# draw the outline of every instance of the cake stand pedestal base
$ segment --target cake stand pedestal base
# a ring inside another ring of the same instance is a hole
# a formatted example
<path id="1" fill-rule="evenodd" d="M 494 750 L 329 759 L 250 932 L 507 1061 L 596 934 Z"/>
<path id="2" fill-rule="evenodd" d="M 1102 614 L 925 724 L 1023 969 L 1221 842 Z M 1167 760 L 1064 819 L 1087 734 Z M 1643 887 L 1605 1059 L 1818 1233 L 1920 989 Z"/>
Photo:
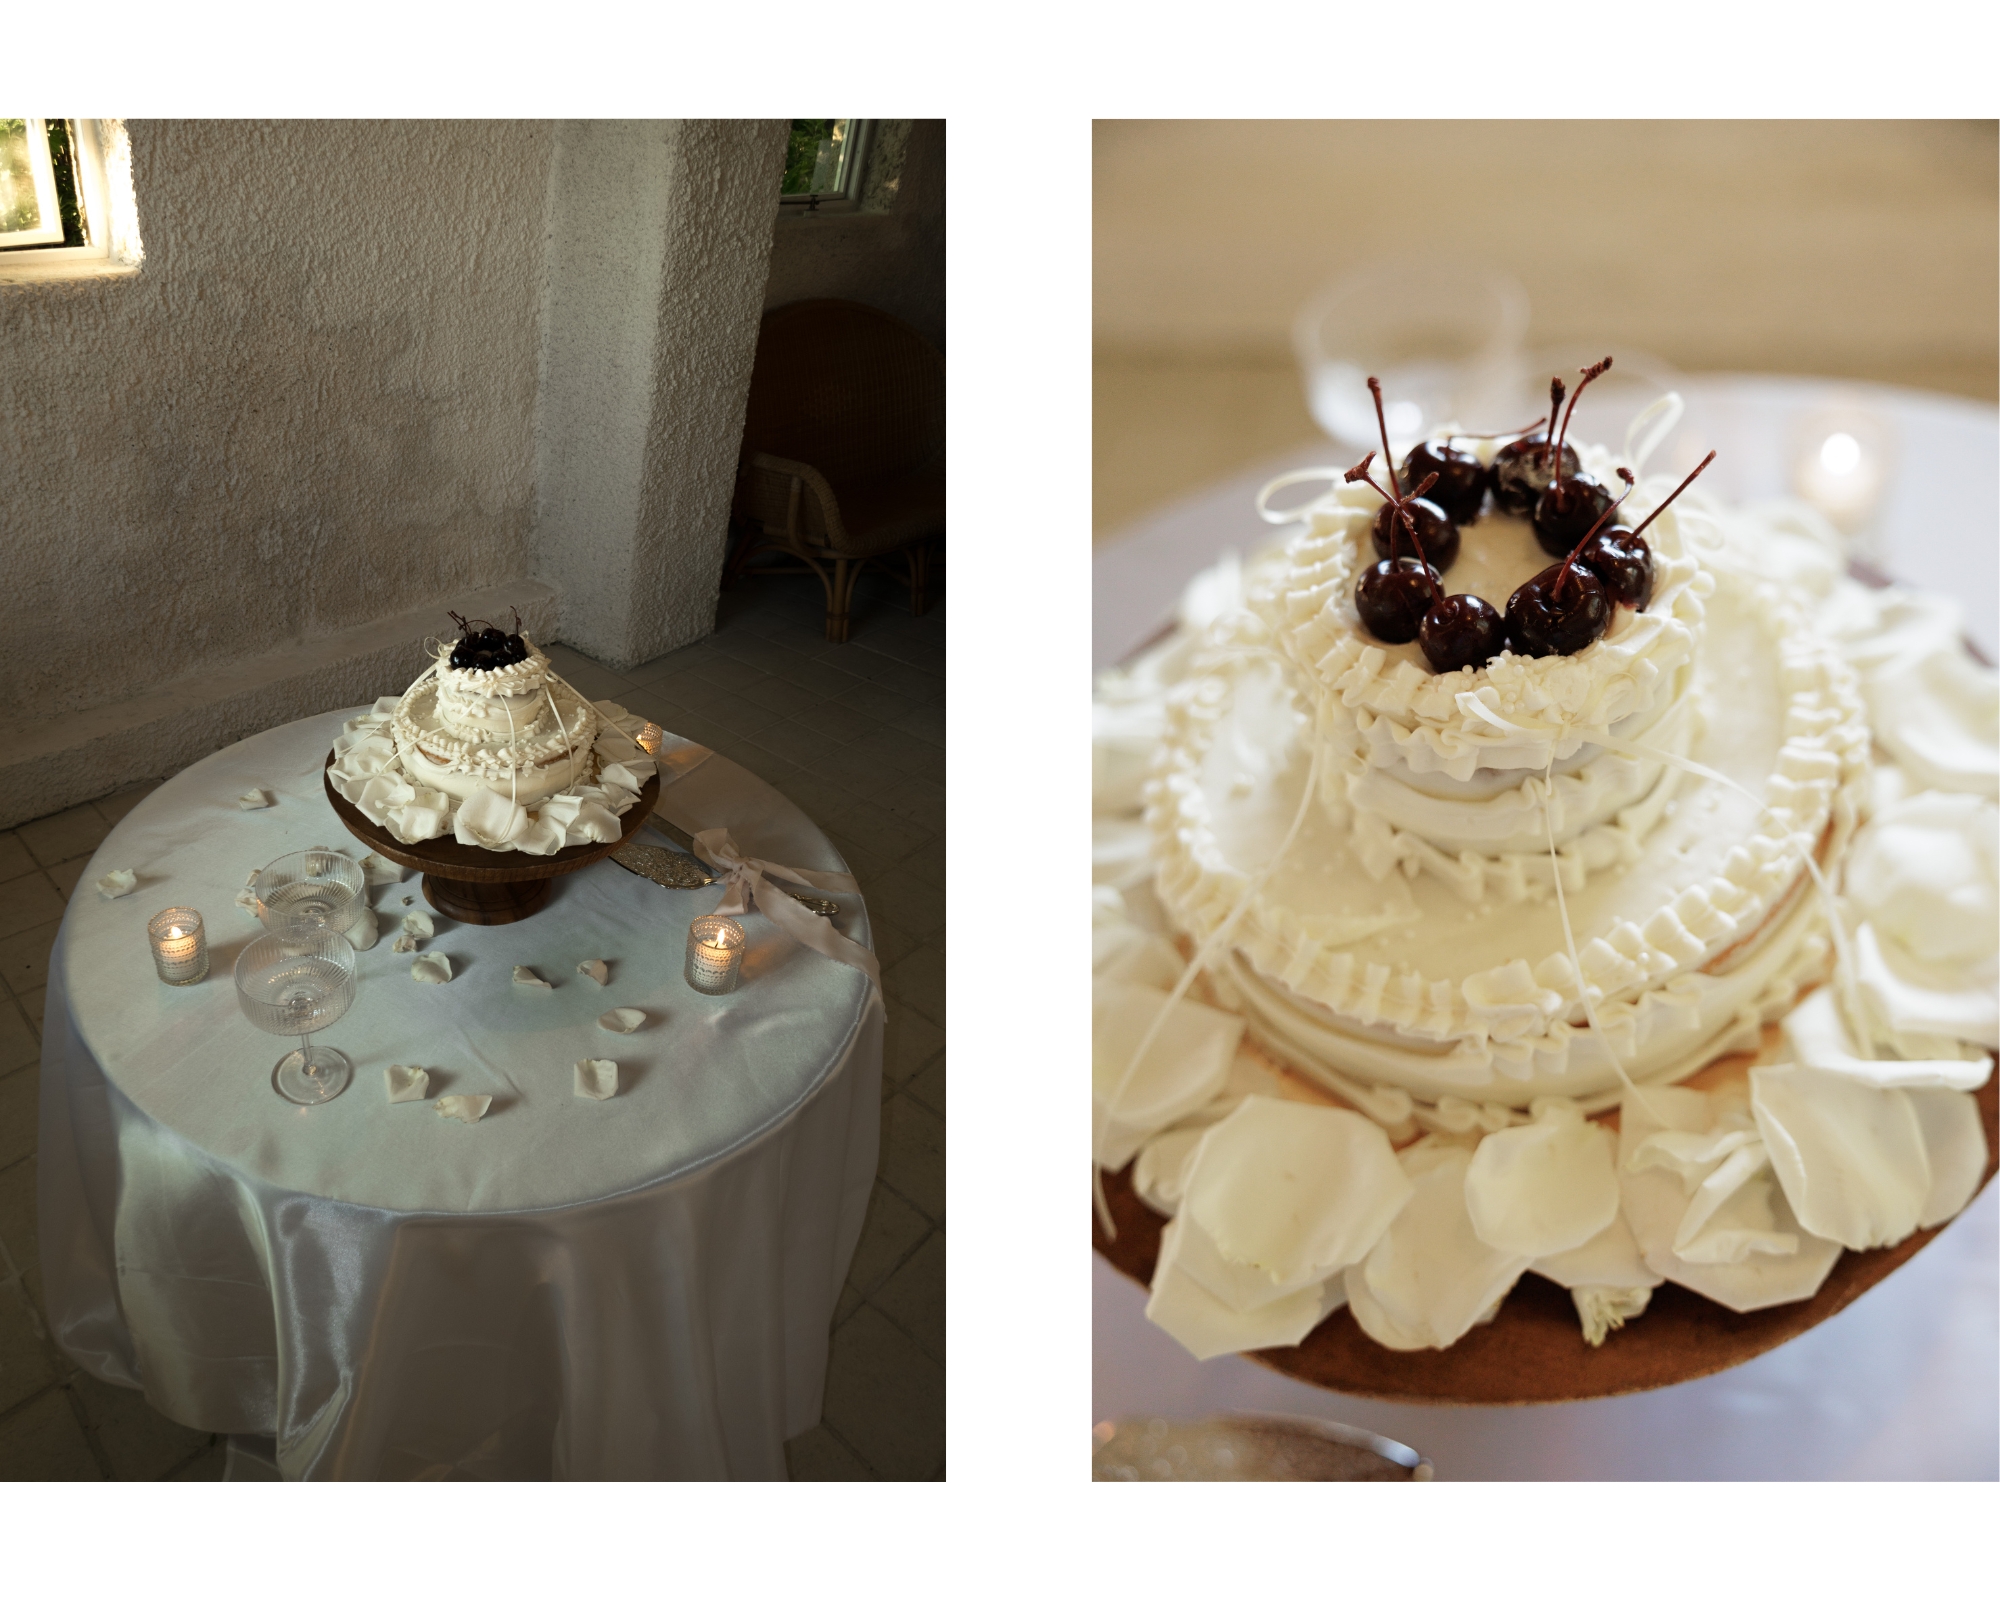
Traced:
<path id="1" fill-rule="evenodd" d="M 457 921 L 480 925 L 499 925 L 520 921 L 540 910 L 550 896 L 553 879 L 518 882 L 480 882 L 440 877 L 427 872 L 421 880 L 424 899 L 442 914 Z"/>

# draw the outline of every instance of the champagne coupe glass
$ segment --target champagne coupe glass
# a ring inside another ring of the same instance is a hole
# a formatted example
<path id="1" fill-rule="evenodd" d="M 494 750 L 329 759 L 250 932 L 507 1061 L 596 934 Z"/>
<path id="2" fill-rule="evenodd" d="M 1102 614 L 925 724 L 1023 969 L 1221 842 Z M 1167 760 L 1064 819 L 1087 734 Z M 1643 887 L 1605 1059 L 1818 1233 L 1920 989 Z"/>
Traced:
<path id="1" fill-rule="evenodd" d="M 253 885 L 260 919 L 271 932 L 305 936 L 343 933 L 354 925 L 366 907 L 365 876 L 360 866 L 342 853 L 321 847 L 279 857 L 260 872 Z"/>
<path id="2" fill-rule="evenodd" d="M 1502 271 L 1468 261 L 1391 258 L 1373 261 L 1327 286 L 1302 308 L 1294 325 L 1294 346 L 1313 416 L 1330 437 L 1355 454 L 1379 446 L 1378 424 L 1365 377 L 1375 373 L 1383 384 L 1386 422 L 1392 445 L 1398 450 L 1450 422 L 1474 431 L 1512 427 L 1520 420 L 1509 409 L 1509 379 L 1527 327 L 1529 299 L 1519 283 Z"/>
<path id="3" fill-rule="evenodd" d="M 356 956 L 351 946 L 340 933 L 296 934 L 269 933 L 249 943 L 235 963 L 235 980 L 240 1006 L 247 1018 L 262 1031 L 283 1036 L 306 1036 L 306 1041 L 281 1059 L 273 1070 L 273 1086 L 281 1096 L 299 1105 L 317 1105 L 338 1096 L 352 1080 L 352 1063 L 337 1050 L 311 1045 L 309 1036 L 339 1019 L 350 1007 L 355 991 Z"/>

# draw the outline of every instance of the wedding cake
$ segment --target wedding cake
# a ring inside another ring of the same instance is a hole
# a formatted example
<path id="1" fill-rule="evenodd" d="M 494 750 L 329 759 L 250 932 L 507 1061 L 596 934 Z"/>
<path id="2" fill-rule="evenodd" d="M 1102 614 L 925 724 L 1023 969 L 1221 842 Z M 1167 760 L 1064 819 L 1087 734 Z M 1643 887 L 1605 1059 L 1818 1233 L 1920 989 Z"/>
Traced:
<path id="1" fill-rule="evenodd" d="M 337 792 L 404 844 L 450 835 L 477 848 L 545 855 L 569 845 L 615 841 L 623 830 L 619 821 L 657 768 L 635 737 L 648 724 L 612 702 L 589 702 L 553 671 L 545 654 L 524 635 L 454 617 L 462 636 L 456 641 L 433 641 L 431 664 L 401 697 L 380 699 L 370 712 L 345 724 L 328 777 Z"/>
<path id="2" fill-rule="evenodd" d="M 1884 1246 L 1957 1214 L 1982 1179 L 1987 1153 L 1976 1105 L 1996 1034 L 1996 692 L 1993 676 L 1964 656 L 1946 603 L 1852 582 L 1835 531 L 1796 503 L 1732 509 L 1643 468 L 1680 409 L 1672 397 L 1636 422 L 1623 450 L 1570 446 L 1556 424 L 1518 439 L 1427 440 L 1395 464 L 1315 474 L 1332 486 L 1294 515 L 1282 545 L 1198 578 L 1171 637 L 1101 680 L 1097 699 L 1094 1158 L 1169 1217 L 1148 1314 L 1199 1355 L 1295 1343 L 1344 1304 L 1369 1335 L 1395 1349 L 1444 1348 L 1493 1315 L 1524 1271 L 1570 1287 L 1592 1343 L 1642 1310 L 1664 1280 L 1744 1311 L 1814 1295 L 1842 1249 Z"/>

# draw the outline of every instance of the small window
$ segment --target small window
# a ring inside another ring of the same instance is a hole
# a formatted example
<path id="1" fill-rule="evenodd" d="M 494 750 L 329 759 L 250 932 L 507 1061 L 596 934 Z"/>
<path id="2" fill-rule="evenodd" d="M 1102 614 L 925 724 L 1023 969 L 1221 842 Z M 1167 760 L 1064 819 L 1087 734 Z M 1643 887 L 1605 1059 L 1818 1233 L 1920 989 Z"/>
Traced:
<path id="1" fill-rule="evenodd" d="M 0 249 L 84 243 L 77 200 L 71 141 L 67 121 L 36 118 L 0 118 Z"/>
<path id="2" fill-rule="evenodd" d="M 781 209 L 785 213 L 856 209 L 859 201 L 867 122 L 859 119 L 794 119 L 791 124 L 780 197 Z"/>
<path id="3" fill-rule="evenodd" d="M 0 281 L 123 273 L 136 269 L 142 254 L 131 190 L 129 145 L 122 122 L 110 119 L 0 118 Z"/>

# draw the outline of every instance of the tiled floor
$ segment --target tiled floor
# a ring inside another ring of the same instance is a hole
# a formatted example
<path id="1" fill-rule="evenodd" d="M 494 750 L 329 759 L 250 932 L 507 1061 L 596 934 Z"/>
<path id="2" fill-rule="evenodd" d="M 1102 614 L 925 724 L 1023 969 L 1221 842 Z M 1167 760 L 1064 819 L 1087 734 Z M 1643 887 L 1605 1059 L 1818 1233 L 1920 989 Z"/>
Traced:
<path id="1" fill-rule="evenodd" d="M 724 595 L 712 637 L 620 675 L 560 645 L 550 651 L 559 671 L 589 696 L 612 699 L 755 770 L 810 814 L 839 846 L 866 893 L 888 998 L 880 1170 L 866 1227 L 836 1313 L 822 1425 L 787 1445 L 795 1479 L 942 1478 L 945 1452 L 944 602 L 913 619 L 899 589 L 870 575 L 857 588 L 852 643 L 824 644 L 821 589 L 809 576 L 748 580 Z M 157 784 L 147 783 L 0 834 L 0 1352 L 0 1479 L 220 1478 L 222 1442 L 162 1419 L 139 1395 L 78 1372 L 45 1336 L 34 1224 L 39 1033 L 48 955 L 67 898 L 109 828 Z"/>

